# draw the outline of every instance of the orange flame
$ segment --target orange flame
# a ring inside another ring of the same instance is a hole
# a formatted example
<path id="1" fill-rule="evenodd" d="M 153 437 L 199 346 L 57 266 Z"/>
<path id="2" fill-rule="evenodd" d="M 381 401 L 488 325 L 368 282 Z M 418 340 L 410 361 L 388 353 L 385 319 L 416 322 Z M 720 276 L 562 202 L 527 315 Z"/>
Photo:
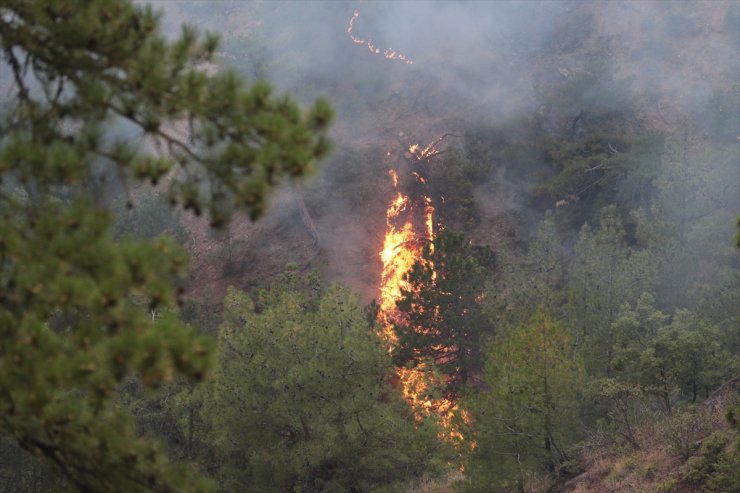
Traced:
<path id="1" fill-rule="evenodd" d="M 393 182 L 394 190 L 397 190 L 398 186 L 398 176 L 396 171 L 392 169 L 388 171 L 390 172 L 389 173 L 392 178 Z M 390 153 L 387 153 L 387 155 L 390 155 Z"/>
<path id="2" fill-rule="evenodd" d="M 396 171 L 390 170 L 396 192 L 388 207 L 386 215 L 386 231 L 383 248 L 380 254 L 383 265 L 381 276 L 380 299 L 381 316 L 384 330 L 383 336 L 391 349 L 397 341 L 393 328 L 393 320 L 398 317 L 396 302 L 401 296 L 401 288 L 408 288 L 408 283 L 403 280 L 403 276 L 420 256 L 420 250 L 414 229 L 414 225 L 410 213 L 409 197 L 398 191 L 398 177 Z"/>
<path id="3" fill-rule="evenodd" d="M 383 266 L 381 276 L 379 303 L 380 309 L 381 335 L 392 353 L 398 341 L 393 328 L 394 324 L 402 321 L 402 315 L 397 308 L 396 303 L 400 298 L 402 289 L 406 290 L 411 287 L 403 277 L 417 260 L 421 259 L 423 245 L 429 243 L 431 248 L 434 235 L 434 208 L 431 197 L 425 195 L 415 202 L 399 190 L 399 178 L 396 170 L 390 169 L 389 173 L 393 183 L 394 195 L 389 203 L 386 214 L 386 229 L 383 247 L 380 253 Z M 447 399 L 431 397 L 432 388 L 440 386 L 443 382 L 422 362 L 413 367 L 401 367 L 396 370 L 404 398 L 411 406 L 418 420 L 431 415 L 437 415 L 444 430 L 440 438 L 461 444 L 464 438 L 455 421 L 455 417 L 459 410 L 457 404 Z M 423 149 L 417 144 L 409 147 L 409 152 L 417 159 L 425 159 L 437 152 L 433 149 L 438 140 Z M 414 172 L 417 180 L 423 184 L 427 183 L 419 174 Z M 423 327 L 414 329 L 421 332 L 429 330 Z M 465 419 L 464 409 L 461 416 Z M 435 272 L 432 279 L 436 279 Z"/>
<path id="4" fill-rule="evenodd" d="M 360 15 L 359 11 L 355 10 L 352 16 L 349 20 L 347 31 L 348 34 L 353 43 L 360 45 L 365 45 L 372 54 L 382 54 L 380 49 L 375 46 L 372 40 L 364 40 L 357 37 L 353 34 L 354 23 Z M 387 59 L 398 60 L 410 65 L 415 63 L 405 55 L 389 48 L 382 52 L 383 56 Z"/>

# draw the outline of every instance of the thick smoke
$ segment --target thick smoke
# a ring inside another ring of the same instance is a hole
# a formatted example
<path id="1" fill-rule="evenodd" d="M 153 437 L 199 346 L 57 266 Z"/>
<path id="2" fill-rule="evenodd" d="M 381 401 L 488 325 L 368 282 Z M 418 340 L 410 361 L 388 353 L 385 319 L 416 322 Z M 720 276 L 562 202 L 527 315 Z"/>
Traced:
<path id="1" fill-rule="evenodd" d="M 740 69 L 737 53 L 740 17 L 736 2 L 581 2 L 577 1 L 385 2 L 288 1 L 274 2 L 217 2 L 161 1 L 152 4 L 163 11 L 167 31 L 174 35 L 183 21 L 222 34 L 219 64 L 236 69 L 250 79 L 264 78 L 306 103 L 321 95 L 331 99 L 337 111 L 333 134 L 338 149 L 316 177 L 296 190 L 288 187 L 278 193 L 271 213 L 244 248 L 260 248 L 274 231 L 294 228 L 293 237 L 311 236 L 300 215 L 300 195 L 319 235 L 319 244 L 287 245 L 283 251 L 264 249 L 276 266 L 289 261 L 312 262 L 332 277 L 348 283 L 370 298 L 375 294 L 379 269 L 377 254 L 382 238 L 386 202 L 392 186 L 386 172 L 402 155 L 401 141 L 429 142 L 446 132 L 465 134 L 477 127 L 504 124 L 513 128 L 542 111 L 542 88 L 566 82 L 590 63 L 608 64 L 615 80 L 625 82 L 612 90 L 580 95 L 580 102 L 594 108 L 632 105 L 639 108 L 639 126 L 669 131 L 687 119 L 697 122 L 712 120 L 706 109 L 716 91 L 732 91 Z M 528 163 L 530 172 L 513 175 L 494 162 L 489 177 L 474 191 L 483 223 L 506 212 L 529 218 L 529 190 L 536 178 L 537 163 Z M 354 44 L 347 34 L 348 21 L 357 9 L 353 34 L 376 45 L 382 52 L 375 55 L 363 45 Z M 381 56 L 386 48 L 402 52 L 415 63 L 410 65 Z M 476 240 L 495 242 L 495 231 L 472 232 Z M 574 116 L 588 108 L 563 108 L 563 114 Z M 453 143 L 465 150 L 465 138 Z"/>

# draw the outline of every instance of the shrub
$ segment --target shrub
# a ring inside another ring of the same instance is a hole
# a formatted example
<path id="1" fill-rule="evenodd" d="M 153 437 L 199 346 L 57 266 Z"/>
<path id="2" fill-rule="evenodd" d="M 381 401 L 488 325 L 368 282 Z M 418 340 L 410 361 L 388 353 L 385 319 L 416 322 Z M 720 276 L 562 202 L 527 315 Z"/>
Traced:
<path id="1" fill-rule="evenodd" d="M 731 432 L 716 431 L 710 435 L 703 441 L 699 455 L 691 458 L 688 463 L 688 469 L 684 477 L 687 482 L 702 485 L 701 491 L 712 493 L 717 493 L 735 491 L 740 491 L 740 476 L 737 472 L 740 468 L 740 455 L 738 451 L 738 440 L 736 436 L 732 440 Z"/>
<path id="2" fill-rule="evenodd" d="M 676 412 L 659 425 L 658 430 L 659 436 L 663 442 L 667 444 L 671 453 L 680 457 L 684 460 L 688 459 L 696 450 L 699 442 L 708 432 L 708 417 L 705 409 L 697 407 L 689 407 L 681 411 Z"/>

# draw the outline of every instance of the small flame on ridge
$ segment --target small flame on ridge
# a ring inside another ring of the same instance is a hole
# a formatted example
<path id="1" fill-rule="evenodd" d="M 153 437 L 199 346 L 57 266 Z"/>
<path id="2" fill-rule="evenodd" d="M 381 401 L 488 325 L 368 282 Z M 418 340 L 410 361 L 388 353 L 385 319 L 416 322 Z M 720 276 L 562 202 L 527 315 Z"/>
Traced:
<path id="1" fill-rule="evenodd" d="M 353 31 L 354 27 L 354 23 L 360 15 L 358 10 L 355 10 L 349 21 L 347 32 L 353 43 L 360 45 L 365 45 L 372 54 L 381 54 L 381 50 L 375 46 L 372 40 L 363 40 L 354 35 Z M 389 48 L 382 52 L 383 56 L 387 59 L 398 60 L 410 65 L 414 63 L 413 61 L 403 54 Z"/>

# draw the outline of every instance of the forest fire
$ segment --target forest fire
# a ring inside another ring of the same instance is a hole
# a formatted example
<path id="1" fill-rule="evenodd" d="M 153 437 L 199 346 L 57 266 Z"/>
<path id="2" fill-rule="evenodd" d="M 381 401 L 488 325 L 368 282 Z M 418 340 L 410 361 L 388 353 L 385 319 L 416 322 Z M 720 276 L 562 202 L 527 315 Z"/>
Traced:
<path id="1" fill-rule="evenodd" d="M 388 206 L 386 216 L 386 229 L 383 246 L 380 255 L 383 264 L 380 287 L 379 314 L 382 329 L 381 336 L 388 345 L 392 353 L 398 341 L 393 324 L 404 323 L 403 315 L 395 305 L 402 295 L 402 290 L 410 289 L 409 283 L 403 278 L 415 262 L 421 259 L 423 247 L 434 240 L 434 205 L 426 190 L 427 181 L 417 166 L 442 153 L 435 148 L 445 137 L 441 137 L 425 147 L 415 144 L 407 147 L 408 152 L 405 164 L 413 169 L 404 174 L 405 180 L 399 180 L 399 172 L 394 169 L 388 170 L 393 182 L 394 195 Z M 443 379 L 424 363 L 420 363 L 413 367 L 401 367 L 397 369 L 397 375 L 404 397 L 419 418 L 433 414 L 438 416 L 445 431 L 441 437 L 459 442 L 463 440 L 463 436 L 453 422 L 458 406 L 447 398 L 431 397 L 432 390 L 443 385 Z M 419 327 L 414 329 L 423 332 L 425 328 Z"/>
<path id="2" fill-rule="evenodd" d="M 391 348 L 396 341 L 392 325 L 398 314 L 396 307 L 396 301 L 401 297 L 401 288 L 409 288 L 403 276 L 421 256 L 421 252 L 424 244 L 432 240 L 433 236 L 433 217 L 434 209 L 428 196 L 423 196 L 422 200 L 425 205 L 423 209 L 424 219 L 423 223 L 424 227 L 420 228 L 414 217 L 420 213 L 418 205 L 399 190 L 399 183 L 398 174 L 394 169 L 388 172 L 393 180 L 395 195 L 388 207 L 386 215 L 386 231 L 383 248 L 380 254 L 384 266 L 381 275 L 380 298 L 380 306 L 385 338 Z"/>
<path id="3" fill-rule="evenodd" d="M 359 16 L 359 11 L 355 10 L 349 21 L 347 32 L 353 43 L 366 46 L 371 53 L 380 55 L 382 50 L 376 47 L 372 40 L 363 40 L 354 35 L 353 31 L 355 22 Z M 384 58 L 392 60 L 398 60 L 410 65 L 415 63 L 405 55 L 390 48 L 382 51 Z"/>
<path id="4" fill-rule="evenodd" d="M 393 352 L 398 343 L 398 339 L 393 326 L 404 323 L 404 314 L 397 309 L 397 302 L 402 296 L 402 290 L 410 290 L 410 284 L 403 277 L 422 256 L 423 247 L 428 244 L 432 249 L 435 230 L 433 201 L 429 194 L 424 165 L 432 158 L 442 153 L 437 147 L 449 134 L 445 134 L 425 146 L 415 143 L 400 143 L 405 152 L 397 169 L 390 169 L 389 174 L 392 180 L 394 192 L 386 211 L 386 231 L 380 256 L 382 261 L 379 302 L 379 319 L 381 326 L 380 336 L 387 343 L 389 352 Z M 419 419 L 432 414 L 438 416 L 444 429 L 442 438 L 461 442 L 464 438 L 453 422 L 458 407 L 453 401 L 440 397 L 431 397 L 434 389 L 444 386 L 443 378 L 434 372 L 434 368 L 422 362 L 412 367 L 397 368 L 396 375 L 404 397 Z M 370 40 L 365 40 L 353 35 L 354 23 L 359 17 L 359 12 L 355 11 L 349 21 L 347 32 L 353 43 L 366 46 L 372 54 L 381 54 L 380 49 Z M 414 63 L 401 53 L 389 49 L 382 52 L 386 59 L 397 59 L 408 64 Z M 425 327 L 416 327 L 414 331 L 425 332 Z M 385 153 L 386 158 L 391 158 L 391 151 Z M 406 138 L 402 132 L 399 137 Z"/>

